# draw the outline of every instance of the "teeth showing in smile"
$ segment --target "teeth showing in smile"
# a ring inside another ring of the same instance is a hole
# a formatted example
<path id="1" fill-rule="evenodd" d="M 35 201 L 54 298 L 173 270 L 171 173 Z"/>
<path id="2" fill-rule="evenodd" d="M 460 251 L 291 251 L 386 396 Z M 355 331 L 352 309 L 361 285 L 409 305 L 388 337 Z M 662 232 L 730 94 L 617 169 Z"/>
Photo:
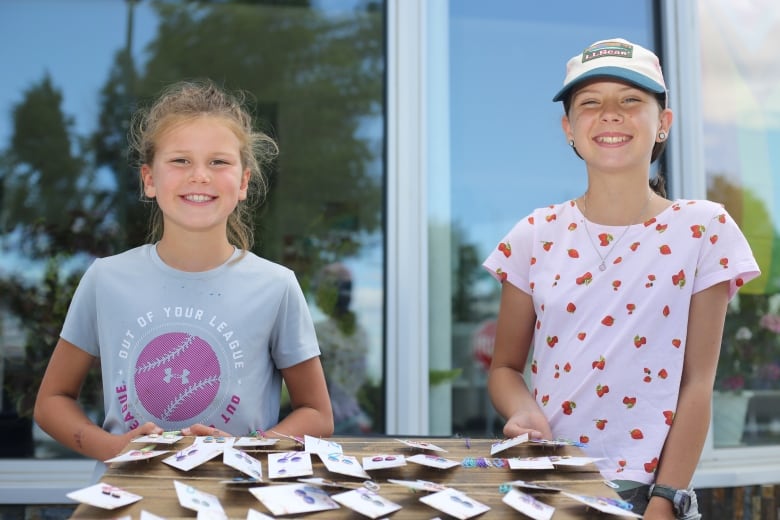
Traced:
<path id="1" fill-rule="evenodd" d="M 606 136 L 597 138 L 597 141 L 602 143 L 609 144 L 616 144 L 625 142 L 629 139 L 625 136 Z"/>
<path id="2" fill-rule="evenodd" d="M 196 202 L 206 202 L 213 199 L 211 198 L 214 198 L 206 195 L 198 194 L 189 194 L 191 195 L 186 195 L 184 198 L 189 201 Z"/>

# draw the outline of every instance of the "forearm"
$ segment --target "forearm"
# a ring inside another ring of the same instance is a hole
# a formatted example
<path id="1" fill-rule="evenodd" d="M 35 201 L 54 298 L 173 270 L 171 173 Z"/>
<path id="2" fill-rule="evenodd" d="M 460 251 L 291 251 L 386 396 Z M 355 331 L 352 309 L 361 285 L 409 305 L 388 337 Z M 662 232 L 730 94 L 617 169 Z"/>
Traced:
<path id="1" fill-rule="evenodd" d="M 113 435 L 105 431 L 86 416 L 79 404 L 72 398 L 64 396 L 50 396 L 36 401 L 35 414 L 35 420 L 40 427 L 58 442 L 78 453 L 97 460 L 105 460 L 118 454 L 124 447 L 127 441 L 121 436 Z"/>
<path id="2" fill-rule="evenodd" d="M 712 392 L 711 386 L 703 382 L 697 385 L 682 386 L 680 394 L 677 410 L 660 458 L 656 482 L 680 489 L 687 488 L 690 484 L 701 455 L 705 441 L 710 421 Z"/>
<path id="3" fill-rule="evenodd" d="M 332 413 L 307 406 L 302 406 L 295 409 L 276 425 L 269 429 L 287 435 L 293 435 L 298 436 L 309 435 L 315 437 L 328 437 L 332 435 L 334 430 L 334 426 Z"/>
<path id="4" fill-rule="evenodd" d="M 505 418 L 509 418 L 519 411 L 536 412 L 538 407 L 526 384 L 522 373 L 510 367 L 503 366 L 491 368 L 488 379 L 488 391 L 492 402 L 497 412 Z"/>

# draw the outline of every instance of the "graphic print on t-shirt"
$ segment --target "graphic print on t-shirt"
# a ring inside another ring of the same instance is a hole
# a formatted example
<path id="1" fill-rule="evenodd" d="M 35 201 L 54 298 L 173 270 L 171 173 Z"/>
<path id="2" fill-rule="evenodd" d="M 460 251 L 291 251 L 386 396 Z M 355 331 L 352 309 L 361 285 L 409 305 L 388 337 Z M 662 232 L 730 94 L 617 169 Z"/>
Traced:
<path id="1" fill-rule="evenodd" d="M 221 369 L 217 358 L 211 346 L 203 338 L 183 332 L 171 332 L 153 338 L 142 350 L 135 364 L 134 380 L 140 404 L 156 418 L 165 421 L 187 421 L 205 411 L 215 398 L 220 386 Z"/>

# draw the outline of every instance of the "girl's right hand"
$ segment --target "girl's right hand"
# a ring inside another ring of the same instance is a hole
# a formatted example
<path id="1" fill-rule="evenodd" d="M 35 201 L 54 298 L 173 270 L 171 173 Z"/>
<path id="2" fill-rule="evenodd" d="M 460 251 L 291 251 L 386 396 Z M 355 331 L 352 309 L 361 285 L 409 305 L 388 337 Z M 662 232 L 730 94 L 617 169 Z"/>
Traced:
<path id="1" fill-rule="evenodd" d="M 512 438 L 528 432 L 530 439 L 552 439 L 552 433 L 549 424 L 546 419 L 541 413 L 535 412 L 519 411 L 512 415 L 507 421 L 503 429 L 503 433 L 506 438 Z"/>

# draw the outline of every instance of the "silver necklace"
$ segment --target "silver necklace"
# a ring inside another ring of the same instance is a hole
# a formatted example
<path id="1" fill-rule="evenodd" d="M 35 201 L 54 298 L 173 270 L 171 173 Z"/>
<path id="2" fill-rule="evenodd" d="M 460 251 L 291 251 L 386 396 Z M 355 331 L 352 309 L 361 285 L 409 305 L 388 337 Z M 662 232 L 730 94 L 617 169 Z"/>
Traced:
<path id="1" fill-rule="evenodd" d="M 601 261 L 598 268 L 602 272 L 606 270 L 606 260 L 629 229 L 633 225 L 640 222 L 648 207 L 653 194 L 653 192 L 649 191 L 648 197 L 643 208 L 635 220 L 629 223 L 620 234 L 617 239 L 613 241 L 612 245 L 605 255 L 602 255 L 597 245 L 593 240 L 593 236 L 590 231 L 587 223 L 588 219 L 587 214 L 587 204 L 586 200 L 587 196 L 587 192 L 580 198 L 583 206 L 582 211 L 584 217 L 583 222 L 586 232 L 592 247 L 600 259 Z"/>

